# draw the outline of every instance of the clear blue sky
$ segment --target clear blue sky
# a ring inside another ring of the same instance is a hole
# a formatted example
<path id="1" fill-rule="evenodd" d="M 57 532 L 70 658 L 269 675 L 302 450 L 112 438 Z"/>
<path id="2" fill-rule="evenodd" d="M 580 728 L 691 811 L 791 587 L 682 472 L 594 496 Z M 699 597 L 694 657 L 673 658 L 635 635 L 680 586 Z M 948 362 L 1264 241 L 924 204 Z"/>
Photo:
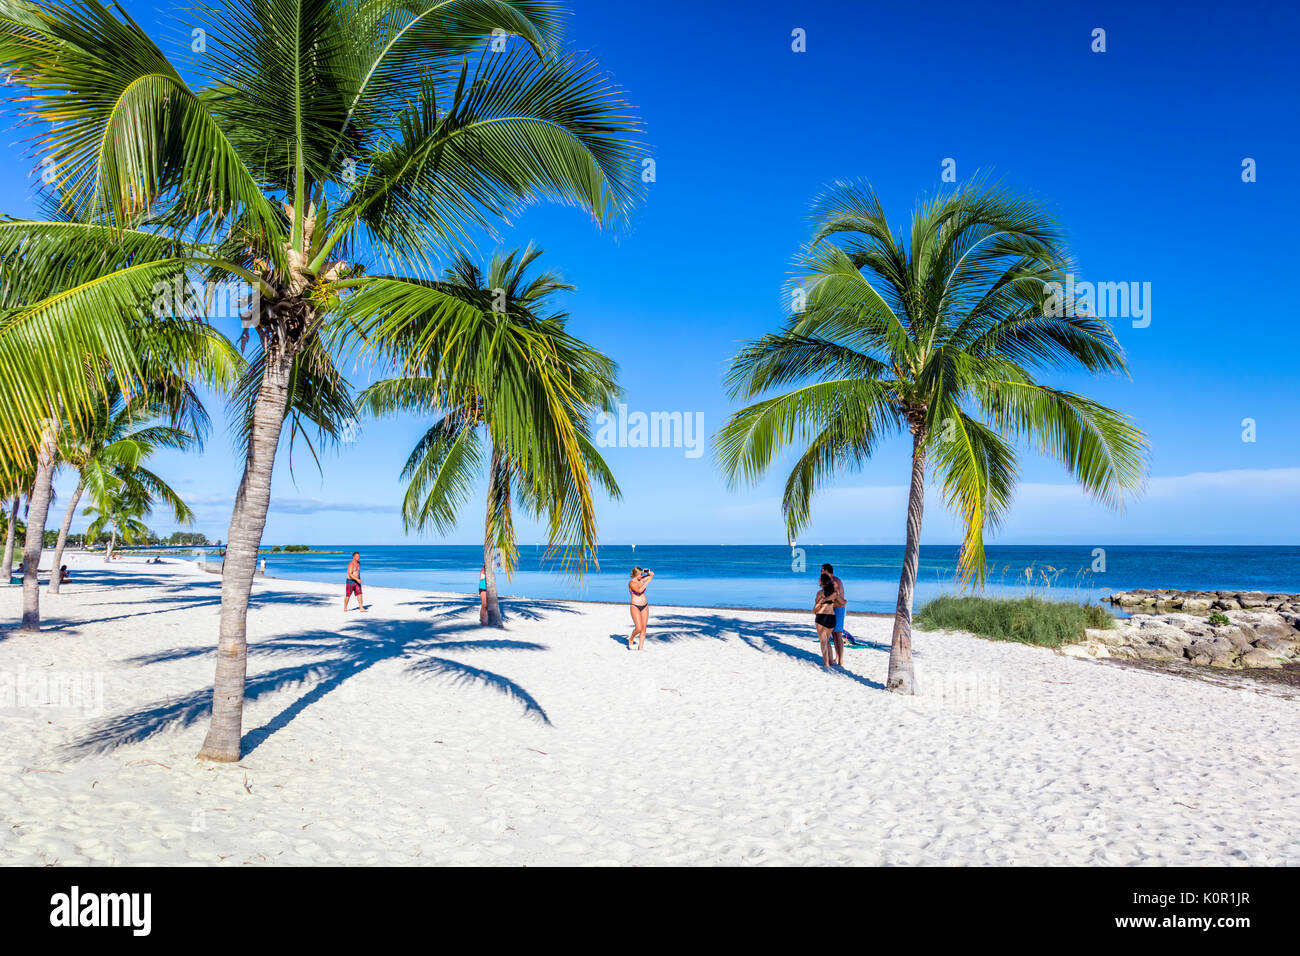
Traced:
<path id="1" fill-rule="evenodd" d="M 738 342 L 772 329 L 782 319 L 780 289 L 807 228 L 808 203 L 836 178 L 870 178 L 896 218 L 905 219 L 918 195 L 941 188 L 941 162 L 952 157 L 959 178 L 989 170 L 1052 206 L 1068 230 L 1083 279 L 1151 283 L 1151 323 L 1146 329 L 1116 322 L 1133 378 L 1054 378 L 1132 414 L 1152 438 L 1152 488 L 1118 517 L 1087 503 L 1053 462 L 1025 453 L 1021 491 L 1000 541 L 1008 543 L 1295 543 L 1300 540 L 1300 400 L 1297 396 L 1295 280 L 1300 273 L 1296 41 L 1300 17 L 1291 5 L 1076 3 L 927 4 L 662 2 L 649 5 L 574 0 L 571 45 L 594 52 L 641 114 L 658 172 L 645 206 L 623 235 L 601 234 L 576 210 L 543 206 L 528 210 L 506 236 L 512 246 L 535 238 L 579 291 L 569 299 L 573 330 L 618 359 L 631 410 L 700 412 L 711 436 L 731 411 L 719 379 Z M 784 472 L 750 491 L 728 492 L 708 454 L 688 459 L 681 449 L 609 449 L 625 500 L 600 507 L 601 540 L 611 543 L 775 543 L 785 539 L 777 503 Z M 300 454 L 295 485 L 281 461 L 266 539 L 269 543 L 400 543 L 398 471 L 422 423 L 366 423 L 358 442 L 324 459 L 324 477 Z M 846 475 L 815 510 L 808 543 L 896 543 L 902 541 L 906 449 L 887 443 L 864 472 Z M 203 457 L 166 456 L 158 465 L 197 504 L 200 530 L 223 540 L 240 466 L 219 427 Z M 13 144 L 0 156 L 0 210 L 31 215 L 30 163 Z M 129 1 L 128 8 L 161 41 L 176 35 L 172 6 Z M 959 540 L 936 494 L 927 515 L 927 544 Z M 483 519 L 476 502 L 449 542 L 475 542 Z M 1256 160 L 1258 182 L 1241 182 L 1245 157 Z M 1096 27 L 1106 29 L 1107 52 L 1090 51 Z M 807 52 L 790 49 L 795 28 L 806 30 Z M 1242 442 L 1244 418 L 1256 420 L 1257 441 Z M 537 538 L 525 523 L 521 542 Z"/>

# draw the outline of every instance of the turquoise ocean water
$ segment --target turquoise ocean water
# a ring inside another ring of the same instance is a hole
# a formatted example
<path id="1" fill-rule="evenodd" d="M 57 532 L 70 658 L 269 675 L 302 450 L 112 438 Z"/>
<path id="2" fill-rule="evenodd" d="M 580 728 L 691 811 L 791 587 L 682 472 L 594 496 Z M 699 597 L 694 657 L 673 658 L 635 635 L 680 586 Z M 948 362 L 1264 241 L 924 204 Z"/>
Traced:
<path id="1" fill-rule="evenodd" d="M 511 581 L 500 581 L 502 594 L 523 597 L 621 602 L 626 600 L 626 580 L 634 564 L 657 571 L 649 596 L 655 605 L 802 609 L 811 604 L 821 563 L 830 562 L 844 582 L 852 611 L 893 612 L 902 557 L 902 546 L 809 546 L 794 554 L 788 546 L 739 546 L 603 545 L 599 551 L 599 569 L 589 568 L 584 578 L 564 573 L 557 560 L 547 560 L 544 547 L 521 546 L 520 568 Z M 1091 546 L 988 546 L 988 593 L 1021 595 L 1031 588 L 1042 597 L 1094 601 L 1113 591 L 1142 587 L 1300 592 L 1300 546 L 1255 547 L 1195 546 L 1118 546 L 1104 548 L 1105 571 L 1092 571 L 1097 559 Z M 464 593 L 476 592 L 481 547 L 448 545 L 361 546 L 363 580 L 371 585 Z M 268 576 L 343 584 L 348 557 L 344 554 L 266 555 Z M 957 547 L 922 547 L 916 604 L 942 593 L 956 593 Z M 352 551 L 352 544 L 320 545 L 331 550 Z"/>

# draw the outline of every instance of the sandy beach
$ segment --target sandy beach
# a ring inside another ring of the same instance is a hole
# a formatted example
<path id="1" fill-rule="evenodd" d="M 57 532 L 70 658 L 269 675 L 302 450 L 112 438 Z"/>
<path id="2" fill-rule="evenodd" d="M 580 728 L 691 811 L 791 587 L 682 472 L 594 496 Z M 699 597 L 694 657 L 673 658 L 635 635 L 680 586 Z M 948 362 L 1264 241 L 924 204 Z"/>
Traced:
<path id="1" fill-rule="evenodd" d="M 475 597 L 368 587 L 369 614 L 341 613 L 342 587 L 278 580 L 257 581 L 248 624 L 250 648 L 245 757 L 238 765 L 203 765 L 193 759 L 207 727 L 220 580 L 179 561 L 157 565 L 73 555 L 74 580 L 60 596 L 42 596 L 43 634 L 0 634 L 0 863 L 21 865 L 552 864 L 1287 864 L 1300 859 L 1300 807 L 1293 770 L 1300 762 L 1300 701 L 948 633 L 916 634 L 919 699 L 885 694 L 889 619 L 850 616 L 849 630 L 880 645 L 847 651 L 845 673 L 825 673 L 807 614 L 653 607 L 646 652 L 627 651 L 628 613 L 622 606 L 507 600 L 508 631 L 479 629 Z M 22 595 L 15 585 L 0 593 L 5 627 L 16 624 Z"/>

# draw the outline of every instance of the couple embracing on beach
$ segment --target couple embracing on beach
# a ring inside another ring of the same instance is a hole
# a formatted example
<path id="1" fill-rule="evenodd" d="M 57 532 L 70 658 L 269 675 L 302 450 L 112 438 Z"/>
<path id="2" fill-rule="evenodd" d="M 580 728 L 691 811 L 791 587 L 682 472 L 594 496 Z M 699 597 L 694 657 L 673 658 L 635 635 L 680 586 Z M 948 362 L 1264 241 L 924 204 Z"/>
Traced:
<path id="1" fill-rule="evenodd" d="M 825 667 L 843 666 L 845 631 L 844 624 L 847 604 L 842 580 L 834 574 L 833 566 L 828 563 L 822 565 L 818 589 L 815 595 L 813 609 L 815 623 Z"/>

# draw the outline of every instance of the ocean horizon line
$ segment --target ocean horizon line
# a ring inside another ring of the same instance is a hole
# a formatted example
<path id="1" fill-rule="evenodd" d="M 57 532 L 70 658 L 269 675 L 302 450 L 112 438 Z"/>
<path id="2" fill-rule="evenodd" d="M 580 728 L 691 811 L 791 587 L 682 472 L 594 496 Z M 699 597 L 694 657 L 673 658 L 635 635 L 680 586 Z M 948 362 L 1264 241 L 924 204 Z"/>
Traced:
<path id="1" fill-rule="evenodd" d="M 657 574 L 651 589 L 654 603 L 677 606 L 779 610 L 811 605 L 820 566 L 830 563 L 844 583 L 852 609 L 892 613 L 905 551 L 903 545 L 726 545 L 606 544 L 589 557 L 584 568 L 563 565 L 563 555 L 543 546 L 521 546 L 512 575 L 497 577 L 500 594 L 527 598 L 621 603 L 627 600 L 627 576 L 633 567 L 652 568 Z M 987 545 L 979 594 L 1010 597 L 1028 595 L 1096 604 L 1113 592 L 1146 588 L 1300 593 L 1300 546 L 1198 545 L 1037 545 Z M 348 553 L 358 550 L 365 584 L 463 594 L 476 588 L 483 556 L 481 545 L 430 544 L 368 545 L 330 543 L 305 551 L 273 552 L 264 548 L 260 560 L 268 577 L 341 583 Z M 959 570 L 960 546 L 926 545 L 921 547 L 915 597 L 921 603 L 943 594 L 973 593 Z"/>

